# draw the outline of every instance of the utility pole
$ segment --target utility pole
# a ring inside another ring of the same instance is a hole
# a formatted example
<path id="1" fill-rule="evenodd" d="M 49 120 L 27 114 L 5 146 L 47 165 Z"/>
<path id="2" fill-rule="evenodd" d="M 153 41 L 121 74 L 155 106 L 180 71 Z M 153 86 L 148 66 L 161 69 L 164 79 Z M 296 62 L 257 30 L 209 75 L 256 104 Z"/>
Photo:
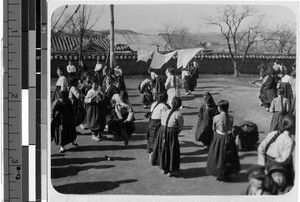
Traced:
<path id="1" fill-rule="evenodd" d="M 110 36 L 110 68 L 115 68 L 113 67 L 114 51 L 114 5 L 110 5 L 111 17 L 111 21 Z"/>

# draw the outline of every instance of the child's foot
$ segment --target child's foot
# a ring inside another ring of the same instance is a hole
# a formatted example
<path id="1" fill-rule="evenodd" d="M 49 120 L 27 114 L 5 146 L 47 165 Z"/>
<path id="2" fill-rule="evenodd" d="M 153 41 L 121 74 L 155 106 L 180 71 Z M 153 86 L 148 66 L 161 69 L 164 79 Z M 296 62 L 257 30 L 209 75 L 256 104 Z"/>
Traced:
<path id="1" fill-rule="evenodd" d="M 92 135 L 92 140 L 99 141 L 101 141 L 101 139 L 95 135 Z"/>
<path id="2" fill-rule="evenodd" d="M 162 174 L 168 174 L 168 171 L 164 170 L 162 170 Z"/>
<path id="3" fill-rule="evenodd" d="M 66 151 L 67 150 L 63 147 L 61 147 L 59 151 L 59 153 L 65 153 Z"/>
<path id="4" fill-rule="evenodd" d="M 84 125 L 82 124 L 79 125 L 79 126 L 82 130 L 86 129 Z"/>
<path id="5" fill-rule="evenodd" d="M 103 138 L 108 138 L 104 135 L 102 134 L 104 133 L 99 133 L 97 137 L 100 139 Z"/>

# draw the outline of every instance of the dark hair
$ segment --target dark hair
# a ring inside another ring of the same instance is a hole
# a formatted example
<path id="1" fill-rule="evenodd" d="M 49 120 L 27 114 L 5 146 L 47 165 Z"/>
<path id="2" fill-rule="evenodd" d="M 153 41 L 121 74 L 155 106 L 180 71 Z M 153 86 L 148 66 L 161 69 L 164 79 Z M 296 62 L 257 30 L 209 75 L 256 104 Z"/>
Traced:
<path id="1" fill-rule="evenodd" d="M 169 112 L 167 119 L 166 119 L 165 134 L 166 132 L 166 131 L 168 127 L 168 123 L 171 116 L 174 112 L 175 111 L 181 107 L 182 103 L 182 101 L 180 97 L 174 97 L 172 101 L 172 107 L 170 113 Z"/>
<path id="2" fill-rule="evenodd" d="M 172 68 L 168 68 L 168 70 L 171 75 L 175 75 L 175 70 Z"/>
<path id="3" fill-rule="evenodd" d="M 218 102 L 218 105 L 220 109 L 224 112 L 225 112 L 225 130 L 227 133 L 229 126 L 229 114 L 228 116 L 229 102 L 226 100 L 222 100 Z"/>
<path id="4" fill-rule="evenodd" d="M 157 98 L 157 102 L 161 103 L 166 102 L 167 102 L 168 98 L 168 95 L 165 91 L 164 93 L 158 94 Z"/>
<path id="5" fill-rule="evenodd" d="M 70 86 L 77 86 L 78 80 L 78 78 L 76 77 L 71 77 L 69 82 Z"/>
<path id="6" fill-rule="evenodd" d="M 218 102 L 218 105 L 220 109 L 226 113 L 228 113 L 229 106 L 229 102 L 226 100 L 222 100 Z"/>
<path id="7" fill-rule="evenodd" d="M 94 84 L 99 84 L 99 82 L 97 78 L 96 77 L 93 77 L 93 79 L 91 81 L 92 84 L 96 83 Z"/>
<path id="8" fill-rule="evenodd" d="M 119 94 L 121 99 L 126 100 L 128 100 L 128 93 L 126 91 L 122 90 L 119 92 Z"/>
<path id="9" fill-rule="evenodd" d="M 293 132 L 294 132 L 295 128 L 295 116 L 293 114 L 289 114 L 285 116 L 283 120 L 282 130 L 284 131 Z"/>
<path id="10" fill-rule="evenodd" d="M 57 70 L 63 71 L 61 67 L 57 67 Z"/>
<path id="11" fill-rule="evenodd" d="M 59 95 L 59 99 L 60 98 L 64 100 L 67 99 L 69 94 L 67 90 L 62 90 L 64 91 L 60 91 Z"/>
<path id="12" fill-rule="evenodd" d="M 283 95 L 284 93 L 284 89 L 281 87 L 277 89 L 277 94 L 279 95 Z"/>
<path id="13" fill-rule="evenodd" d="M 214 99 L 213 99 L 212 95 L 208 92 L 207 91 L 204 95 L 204 100 L 206 104 L 210 107 L 215 105 Z"/>

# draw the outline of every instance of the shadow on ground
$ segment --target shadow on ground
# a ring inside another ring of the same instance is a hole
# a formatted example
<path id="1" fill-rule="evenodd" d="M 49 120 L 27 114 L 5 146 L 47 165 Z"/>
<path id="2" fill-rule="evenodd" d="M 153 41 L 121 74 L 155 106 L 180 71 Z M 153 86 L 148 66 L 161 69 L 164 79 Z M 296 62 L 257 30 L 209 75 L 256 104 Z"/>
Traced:
<path id="1" fill-rule="evenodd" d="M 173 177 L 178 178 L 182 178 L 186 179 L 191 178 L 196 178 L 206 176 L 206 168 L 204 167 L 199 167 L 197 168 L 190 168 L 182 170 L 179 171 L 181 172 L 179 172 Z"/>
<path id="2" fill-rule="evenodd" d="M 185 157 L 181 157 L 180 162 L 181 163 L 194 163 L 203 162 L 207 162 L 207 156 L 203 157 L 204 156 L 199 157 L 201 156 L 198 157 L 186 156 Z"/>
<path id="3" fill-rule="evenodd" d="M 124 145 L 109 145 L 89 146 L 80 146 L 76 148 L 71 148 L 67 151 L 77 152 L 94 151 L 104 151 L 111 150 L 109 151 L 120 150 L 124 150 L 141 149 L 145 149 L 145 145 L 144 144 L 140 145 L 130 145 L 130 144 L 125 147 Z"/>
<path id="4" fill-rule="evenodd" d="M 115 167 L 112 165 L 102 165 L 98 166 L 75 166 L 61 167 L 57 168 L 55 167 L 51 168 L 51 178 L 53 179 L 62 178 L 70 176 L 76 176 L 79 172 L 92 169 L 105 169 Z"/>
<path id="5" fill-rule="evenodd" d="M 135 179 L 129 179 L 127 180 L 122 180 L 113 182 L 109 181 L 92 182 L 80 183 L 73 183 L 60 186 L 56 186 L 54 187 L 56 190 L 57 191 L 64 194 L 93 194 L 106 191 L 112 190 L 119 187 L 122 183 L 123 184 L 131 183 L 139 181 Z"/>
<path id="6" fill-rule="evenodd" d="M 148 121 L 144 121 L 146 122 L 135 122 L 135 133 L 138 134 L 145 134 L 146 132 L 146 130 L 148 126 Z"/>
<path id="7" fill-rule="evenodd" d="M 106 161 L 106 157 L 105 159 L 104 154 L 100 154 L 104 156 L 99 158 L 63 158 L 51 159 L 51 162 L 52 166 L 64 166 L 74 164 L 79 164 L 94 163 Z M 125 157 L 110 157 L 111 161 L 127 161 L 134 160 L 137 158 Z"/>

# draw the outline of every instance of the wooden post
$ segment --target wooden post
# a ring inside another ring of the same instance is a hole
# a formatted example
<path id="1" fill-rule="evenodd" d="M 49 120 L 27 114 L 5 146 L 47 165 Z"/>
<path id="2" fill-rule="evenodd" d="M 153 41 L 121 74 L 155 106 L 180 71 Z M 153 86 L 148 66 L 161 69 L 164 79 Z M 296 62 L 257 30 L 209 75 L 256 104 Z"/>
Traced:
<path id="1" fill-rule="evenodd" d="M 110 36 L 110 68 L 114 68 L 113 66 L 114 50 L 114 5 L 110 5 L 111 17 L 111 21 Z"/>

